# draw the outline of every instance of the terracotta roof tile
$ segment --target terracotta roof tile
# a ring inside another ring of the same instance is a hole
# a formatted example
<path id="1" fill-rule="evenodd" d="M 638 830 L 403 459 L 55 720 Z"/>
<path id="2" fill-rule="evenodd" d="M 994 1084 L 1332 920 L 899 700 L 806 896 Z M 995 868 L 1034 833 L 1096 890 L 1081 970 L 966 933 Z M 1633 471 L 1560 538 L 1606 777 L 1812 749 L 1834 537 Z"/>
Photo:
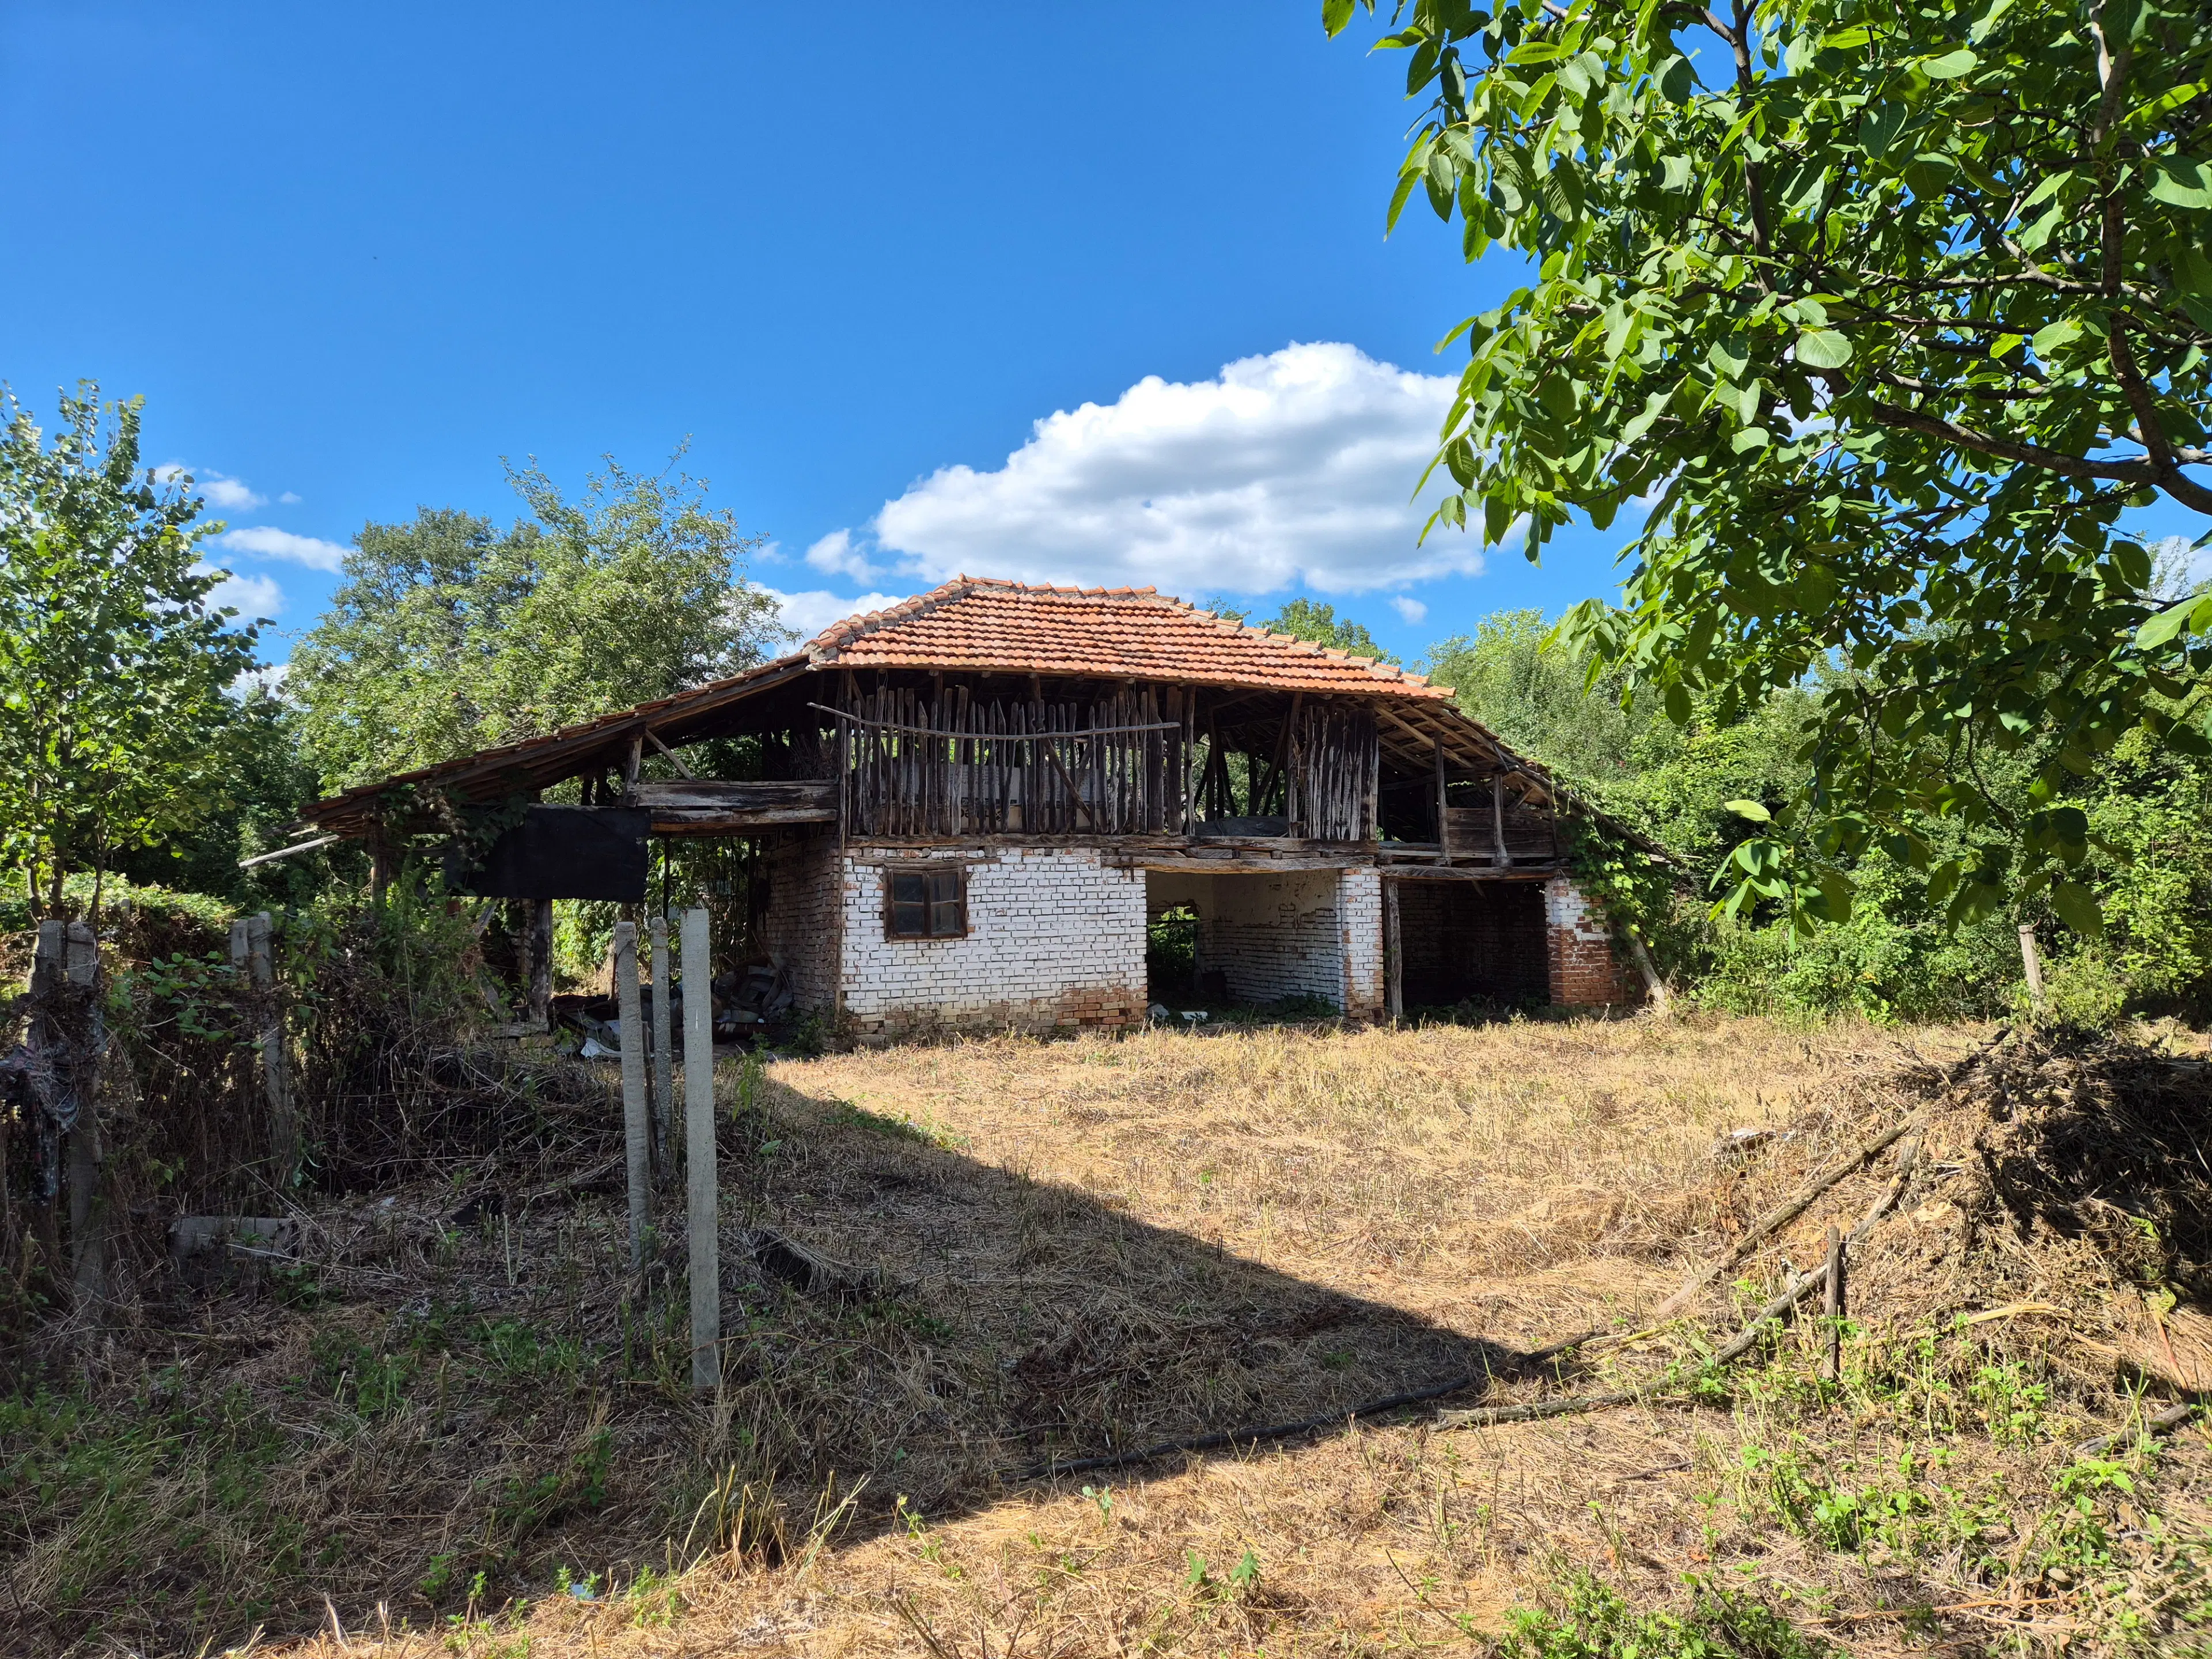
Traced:
<path id="1" fill-rule="evenodd" d="M 892 667 L 1159 679 L 1321 693 L 1380 694 L 1449 702 L 1450 693 L 1389 665 L 1224 618 L 1147 588 L 1073 588 L 962 577 L 884 611 L 846 619 L 819 634 L 805 649 L 817 666 Z"/>

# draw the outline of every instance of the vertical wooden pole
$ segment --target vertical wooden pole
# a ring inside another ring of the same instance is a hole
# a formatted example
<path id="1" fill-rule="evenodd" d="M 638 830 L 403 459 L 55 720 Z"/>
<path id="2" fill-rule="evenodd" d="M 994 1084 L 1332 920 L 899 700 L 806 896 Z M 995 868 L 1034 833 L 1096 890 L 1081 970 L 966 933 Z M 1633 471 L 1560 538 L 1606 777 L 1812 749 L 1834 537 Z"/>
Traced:
<path id="1" fill-rule="evenodd" d="M 1504 833 L 1503 808 L 1503 772 L 1494 772 L 1492 776 L 1492 860 L 1494 867 L 1503 870 L 1510 866 Z"/>
<path id="2" fill-rule="evenodd" d="M 670 955 L 667 920 L 664 915 L 654 915 L 648 924 L 651 951 L 653 1099 L 654 1107 L 656 1166 L 659 1177 L 664 1183 L 671 1179 L 677 1164 L 672 1073 Z"/>
<path id="3" fill-rule="evenodd" d="M 1395 1022 L 1403 1018 L 1403 961 L 1400 901 L 1401 882 L 1385 876 L 1381 882 L 1383 888 L 1388 1016 Z"/>
<path id="4" fill-rule="evenodd" d="M 1826 1375 L 1832 1381 L 1840 1378 L 1841 1326 L 1844 1315 L 1844 1245 L 1838 1228 L 1832 1223 L 1826 1231 L 1827 1258 L 1825 1310 L 1826 1317 Z"/>
<path id="5" fill-rule="evenodd" d="M 1449 866 L 1452 861 L 1448 817 L 1448 785 L 1444 750 L 1441 738 L 1432 738 L 1436 800 L 1435 810 L 1439 865 Z"/>
<path id="6" fill-rule="evenodd" d="M 2045 993 L 2034 925 L 2030 922 L 2019 925 L 2018 933 L 2031 1009 L 2033 1014 L 2039 1016 L 2045 1012 Z"/>
<path id="7" fill-rule="evenodd" d="M 621 803 L 626 805 L 634 803 L 635 786 L 641 775 L 645 738 L 641 732 L 629 738 L 623 762 Z"/>
<path id="8" fill-rule="evenodd" d="M 649 1196 L 649 1122 L 646 1089 L 646 1039 L 638 975 L 636 927 L 626 919 L 616 923 L 613 939 L 614 971 L 621 1028 L 620 1068 L 623 1103 L 629 1206 L 630 1267 L 633 1272 L 641 1269 L 646 1258 Z"/>
<path id="9" fill-rule="evenodd" d="M 274 979 L 271 915 L 264 910 L 246 921 L 248 969 L 254 998 L 262 1064 L 264 1096 L 269 1114 L 275 1180 L 280 1192 L 289 1192 L 296 1180 L 300 1164 L 299 1136 L 289 1075 L 289 1055 Z"/>
<path id="10" fill-rule="evenodd" d="M 1670 1009 L 1670 994 L 1644 940 L 1633 932 L 1623 930 L 1626 945 L 1632 959 L 1644 981 L 1649 1000 L 1654 1010 L 1664 1015 Z"/>
<path id="11" fill-rule="evenodd" d="M 106 1218 L 98 1198 L 101 1152 L 97 1112 L 99 1055 L 105 1043 L 97 999 L 98 959 L 96 936 L 87 921 L 42 922 L 35 943 L 32 990 L 34 1000 L 30 1035 L 34 1074 L 41 1071 L 52 1079 L 48 1102 L 67 1115 L 64 1159 L 73 1300 L 81 1307 L 102 1300 L 106 1291 Z"/>
<path id="12" fill-rule="evenodd" d="M 532 907 L 527 949 L 529 969 L 528 1018 L 531 1024 L 539 1030 L 550 1030 L 552 981 L 553 900 L 539 897 L 531 902 Z"/>
<path id="13" fill-rule="evenodd" d="M 719 1249 L 719 1202 L 711 997 L 712 970 L 708 913 L 702 907 L 686 910 L 682 920 L 683 969 L 687 994 L 684 1000 L 687 1185 L 692 1340 L 692 1381 L 695 1390 L 713 1391 L 720 1382 Z"/>

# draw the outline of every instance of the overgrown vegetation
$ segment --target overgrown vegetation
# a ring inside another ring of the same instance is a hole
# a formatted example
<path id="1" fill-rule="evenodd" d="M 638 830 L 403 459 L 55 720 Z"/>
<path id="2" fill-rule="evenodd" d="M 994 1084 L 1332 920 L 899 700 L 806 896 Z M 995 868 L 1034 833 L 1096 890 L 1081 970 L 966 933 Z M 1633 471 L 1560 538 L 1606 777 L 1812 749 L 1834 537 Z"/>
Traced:
<path id="1" fill-rule="evenodd" d="M 2051 1006 L 2062 1017 L 2107 1028 L 2124 1013 L 2203 1015 L 2212 984 L 2212 767 L 2135 732 L 2060 798 L 2084 817 L 2090 849 L 2075 874 L 2097 902 L 2103 924 L 2087 932 L 2046 900 L 1962 923 L 1954 921 L 1929 868 L 1883 846 L 1870 846 L 1844 860 L 1856 887 L 1854 903 L 1819 930 L 1798 928 L 1779 902 L 1752 903 L 1712 915 L 1711 893 L 1727 887 L 1733 862 L 1802 777 L 1799 748 L 1825 682 L 1777 694 L 1733 723 L 1704 705 L 1682 726 L 1648 703 L 1624 705 L 1619 671 L 1590 675 L 1589 659 L 1553 635 L 1539 612 L 1504 612 L 1434 648 L 1427 667 L 1469 711 L 1614 816 L 1669 850 L 1680 863 L 1673 883 L 1623 862 L 1618 883 L 1593 870 L 1589 881 L 1650 942 L 1677 985 L 1706 1006 L 1742 1012 L 1856 1013 L 1878 1018 L 1978 1018 L 2025 1012 L 2017 925 L 2033 923 L 2052 963 Z M 1991 757 L 1982 766 L 1990 797 L 2028 811 L 2036 794 L 2033 768 L 2019 757 Z M 1961 820 L 1929 813 L 1917 832 L 1927 844 L 1966 848 L 1977 832 Z"/>

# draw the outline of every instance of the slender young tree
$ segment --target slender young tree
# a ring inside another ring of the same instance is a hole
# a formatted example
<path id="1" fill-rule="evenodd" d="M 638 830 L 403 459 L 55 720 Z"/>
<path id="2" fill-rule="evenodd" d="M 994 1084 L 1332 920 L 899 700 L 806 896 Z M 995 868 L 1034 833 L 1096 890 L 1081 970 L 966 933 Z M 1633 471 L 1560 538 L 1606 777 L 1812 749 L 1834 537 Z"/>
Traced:
<path id="1" fill-rule="evenodd" d="M 201 562 L 198 544 L 223 525 L 202 520 L 188 475 L 161 482 L 140 467 L 141 399 L 101 405 L 93 384 L 60 399 L 60 425 L 50 441 L 9 392 L 0 387 L 6 423 L 0 434 L 0 850 L 25 881 L 34 916 L 60 915 L 70 872 L 94 872 L 94 912 L 101 875 L 118 854 L 191 827 L 221 808 L 225 740 L 238 714 L 228 689 L 253 662 L 258 625 L 234 627 L 235 611 L 207 603 L 225 573 Z"/>
<path id="2" fill-rule="evenodd" d="M 1873 842 L 1925 869 L 1954 921 L 2045 895 L 2072 924 L 2095 929 L 2086 815 L 2061 797 L 2132 730 L 2203 753 L 2212 601 L 2160 599 L 2146 547 L 2118 527 L 2124 507 L 2160 501 L 2212 518 L 2212 12 L 2190 0 L 1414 0 L 1381 45 L 1408 53 L 1408 96 L 1429 100 L 1388 216 L 1418 196 L 1463 229 L 1462 253 L 1523 264 L 1526 283 L 1451 334 L 1469 353 L 1437 458 L 1458 485 L 1438 520 L 1537 551 L 1571 518 L 1635 523 L 1621 603 L 1585 605 L 1568 622 L 1598 673 L 1619 667 L 1680 722 L 1696 703 L 1726 718 L 1826 665 L 1842 672 L 1806 726 L 1799 789 L 1731 859 L 1727 902 L 1775 901 L 1802 919 L 1844 915 L 1853 852 Z M 1988 783 L 1991 756 L 2033 752 L 2037 781 L 2022 807 Z M 1941 853 L 1917 825 L 1929 813 L 1986 827 L 1970 854 Z M 1370 0 L 1323 0 L 1323 27 L 1336 33 Z"/>

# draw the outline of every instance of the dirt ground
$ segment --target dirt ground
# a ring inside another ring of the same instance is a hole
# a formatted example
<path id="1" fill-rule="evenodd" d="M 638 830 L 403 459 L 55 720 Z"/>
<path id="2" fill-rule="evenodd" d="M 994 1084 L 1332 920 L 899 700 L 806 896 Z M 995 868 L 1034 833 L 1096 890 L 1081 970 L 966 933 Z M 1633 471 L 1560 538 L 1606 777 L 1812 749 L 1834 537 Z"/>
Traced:
<path id="1" fill-rule="evenodd" d="M 479 1168 L 321 1212 L 319 1293 L 310 1306 L 252 1301 L 257 1340 L 209 1302 L 201 1326 L 240 1347 L 213 1367 L 176 1344 L 176 1374 L 249 1379 L 314 1456 L 287 1455 L 267 1502 L 351 1521 L 307 1528 L 296 1587 L 261 1614 L 257 1652 L 503 1655 L 1339 1654 L 1431 1649 L 1536 1655 L 2202 1651 L 2212 1647 L 2212 1453 L 2202 1416 L 2156 1439 L 2127 1432 L 2174 1397 L 2104 1321 L 2100 1356 L 2068 1341 L 2069 1310 L 2134 1295 L 2081 1267 L 2021 1220 L 2010 1275 L 1962 1267 L 1975 1152 L 1933 1127 L 1913 1183 L 1869 1162 L 1656 1330 L 1646 1316 L 1779 1199 L 1956 1084 L 1991 1033 L 1648 1018 L 1346 1032 L 1283 1028 L 1040 1042 L 1009 1038 L 779 1062 L 756 1085 L 727 1068 L 724 1243 L 728 1387 L 712 1407 L 682 1389 L 681 1285 L 665 1269 L 639 1286 L 620 1273 L 620 1200 L 583 1148 L 584 1180 L 520 1186 Z M 1712 1346 L 1886 1193 L 1892 1203 L 1837 1379 L 1823 1378 L 1818 1309 L 1723 1372 Z M 15 1595 L 51 1608 L 91 1511 L 24 1511 L 9 1518 L 43 1537 L 10 1563 Z M 173 1651 L 186 1625 L 144 1581 L 86 1651 Z M 1640 1387 L 1636 1404 L 1541 1421 L 1451 1427 L 1437 1413 Z M 1060 1476 L 1054 1464 L 1314 1417 L 1317 1431 Z M 2153 1272 L 2145 1303 L 2166 1354 L 2192 1314 Z M 780 1276 L 767 1229 L 825 1263 L 805 1287 Z M 1436 1403 L 1355 1416 L 1365 1403 L 1461 1380 Z M 238 1642 L 212 1613 L 191 1626 L 207 1647 Z M 1607 1338 L 1563 1356 L 1545 1350 L 1593 1329 Z"/>

